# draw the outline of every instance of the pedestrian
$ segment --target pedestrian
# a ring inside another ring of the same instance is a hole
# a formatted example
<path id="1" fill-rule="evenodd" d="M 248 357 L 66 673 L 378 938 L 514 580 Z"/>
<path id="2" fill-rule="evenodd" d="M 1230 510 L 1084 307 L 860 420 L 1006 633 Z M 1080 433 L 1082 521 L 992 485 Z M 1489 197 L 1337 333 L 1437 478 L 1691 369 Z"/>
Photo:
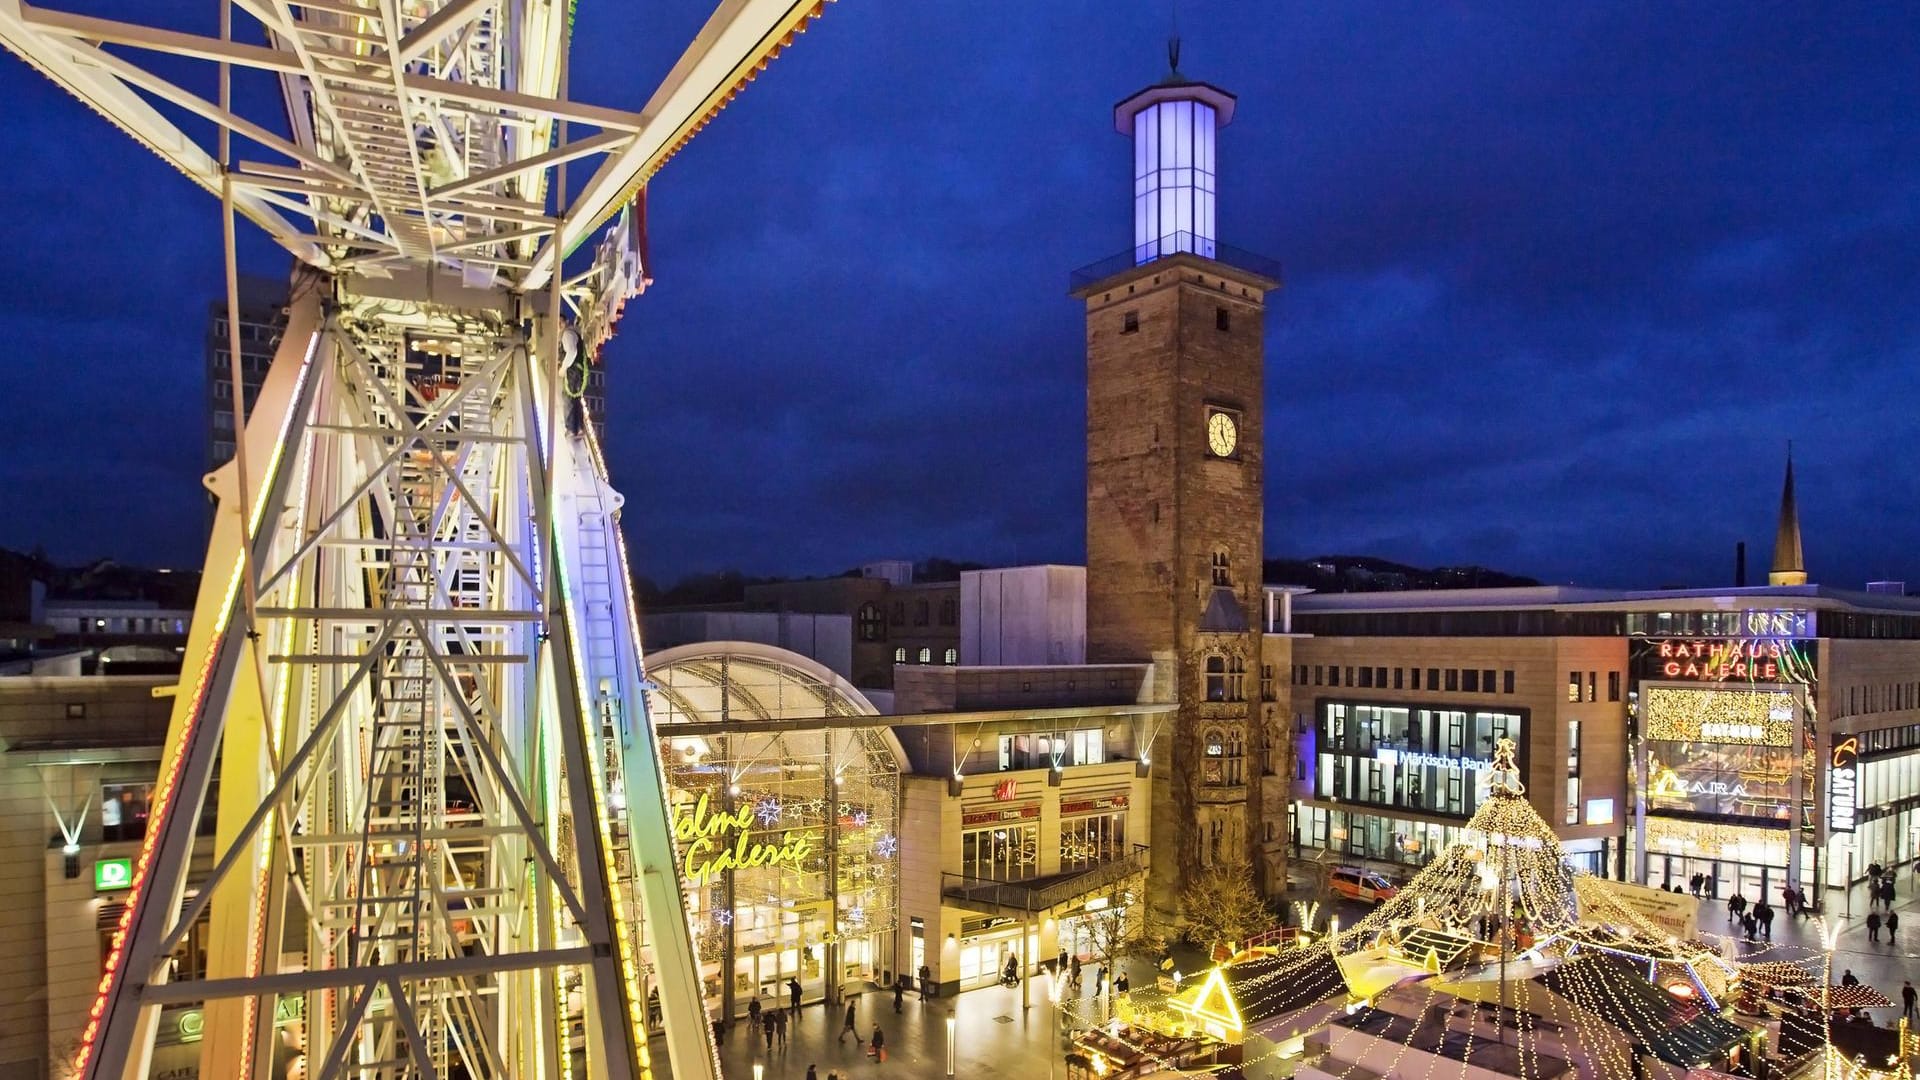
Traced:
<path id="1" fill-rule="evenodd" d="M 1113 989 L 1116 995 L 1126 994 L 1129 990 L 1130 982 L 1125 972 L 1122 972 L 1115 977 Z"/>
<path id="2" fill-rule="evenodd" d="M 856 1027 L 855 1003 L 849 1001 L 845 1010 L 843 1028 L 836 1043 L 843 1043 L 846 1036 L 850 1034 L 854 1036 L 856 1044 L 859 1040 Z"/>
<path id="3" fill-rule="evenodd" d="M 1071 960 L 1069 981 L 1072 986 L 1079 987 L 1082 973 L 1082 961 L 1076 956 Z"/>
<path id="4" fill-rule="evenodd" d="M 1103 968 L 1097 965 L 1094 968 L 1093 994 L 1096 998 L 1101 996 L 1104 987 L 1105 973 Z"/>
<path id="5" fill-rule="evenodd" d="M 1882 922 L 1880 914 L 1876 911 L 1872 911 L 1867 916 L 1865 921 L 1869 932 L 1870 941 L 1877 942 L 1879 938 L 1879 932 Z"/>
<path id="6" fill-rule="evenodd" d="M 788 984 L 789 998 L 795 1021 L 799 1020 L 802 1004 L 802 987 L 797 978 L 789 977 Z"/>
<path id="7" fill-rule="evenodd" d="M 1895 942 L 1895 936 L 1898 924 L 1898 918 L 1897 913 L 1889 910 L 1885 917 L 1884 923 L 1888 936 L 1888 942 L 1891 947 Z"/>
<path id="8" fill-rule="evenodd" d="M 1737 890 L 1728 902 L 1729 922 L 1735 923 L 1740 922 L 1746 907 L 1746 900 Z"/>
<path id="9" fill-rule="evenodd" d="M 1896 899 L 1896 892 L 1893 878 L 1890 874 L 1885 880 L 1883 886 L 1885 903 L 1890 910 L 1892 908 Z"/>
<path id="10" fill-rule="evenodd" d="M 882 1030 L 877 1024 L 871 1037 L 869 1052 L 875 1059 L 876 1064 L 884 1062 L 886 1058 L 885 1042 Z"/>
<path id="11" fill-rule="evenodd" d="M 1908 1020 L 1910 1024 L 1920 1017 L 1916 1017 L 1917 992 L 1910 979 L 1903 983 L 1902 993 L 1903 1009 L 1903 1018 Z"/>
<path id="12" fill-rule="evenodd" d="M 751 999 L 748 1008 L 749 1023 L 753 1026 L 757 1028 L 760 1024 L 763 1009 L 761 1004 L 757 997 Z"/>
<path id="13" fill-rule="evenodd" d="M 776 1036 L 776 1024 L 774 1016 L 770 1010 L 761 1017 L 766 1049 L 771 1053 Z"/>
<path id="14" fill-rule="evenodd" d="M 780 1047 L 784 1049 L 787 1044 L 788 1026 L 788 1018 L 786 1009 L 777 1009 L 773 1011 L 776 1024 L 776 1030 Z"/>
<path id="15" fill-rule="evenodd" d="M 1771 941 L 1771 925 L 1775 915 L 1775 910 L 1762 898 L 1756 906 L 1754 914 L 1767 941 Z"/>
<path id="16" fill-rule="evenodd" d="M 931 985 L 930 967 L 924 964 L 919 969 L 920 994 L 921 1000 L 925 1000 L 929 994 Z"/>
<path id="17" fill-rule="evenodd" d="M 1060 951 L 1057 960 L 1055 970 L 1056 976 L 1063 976 L 1067 969 L 1069 958 L 1068 950 L 1063 947 Z"/>
<path id="18" fill-rule="evenodd" d="M 809 1064 L 805 1076 L 805 1080 L 818 1080 L 815 1064 Z"/>
<path id="19" fill-rule="evenodd" d="M 896 1014 L 903 1013 L 904 992 L 905 992 L 904 982 L 896 981 L 894 988 L 894 1001 L 893 1003 Z"/>
<path id="20" fill-rule="evenodd" d="M 1850 969 L 1845 969 L 1841 983 L 1844 986 L 1855 986 L 1860 985 L 1860 980 L 1852 973 Z"/>

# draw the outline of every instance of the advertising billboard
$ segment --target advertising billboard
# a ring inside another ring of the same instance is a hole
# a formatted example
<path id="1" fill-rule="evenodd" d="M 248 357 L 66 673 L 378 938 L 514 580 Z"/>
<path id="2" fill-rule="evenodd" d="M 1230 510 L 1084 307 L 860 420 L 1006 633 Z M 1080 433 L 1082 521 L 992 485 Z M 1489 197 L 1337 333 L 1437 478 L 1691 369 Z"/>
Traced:
<path id="1" fill-rule="evenodd" d="M 1647 761 L 1646 801 L 1649 811 L 1667 810 L 1746 819 L 1791 822 L 1797 801 L 1796 780 L 1799 702 L 1794 692 L 1774 689 L 1734 689 L 1721 686 L 1651 686 L 1643 687 L 1641 706 Z"/>

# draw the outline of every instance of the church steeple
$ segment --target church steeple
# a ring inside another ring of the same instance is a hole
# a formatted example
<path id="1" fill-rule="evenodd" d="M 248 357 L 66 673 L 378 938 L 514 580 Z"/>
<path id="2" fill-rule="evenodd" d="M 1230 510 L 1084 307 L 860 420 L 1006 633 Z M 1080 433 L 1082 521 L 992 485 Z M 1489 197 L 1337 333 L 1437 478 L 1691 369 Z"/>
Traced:
<path id="1" fill-rule="evenodd" d="M 1807 581 L 1795 495 L 1791 448 L 1789 448 L 1772 563 L 1769 578 L 1769 585 L 1805 585 Z"/>

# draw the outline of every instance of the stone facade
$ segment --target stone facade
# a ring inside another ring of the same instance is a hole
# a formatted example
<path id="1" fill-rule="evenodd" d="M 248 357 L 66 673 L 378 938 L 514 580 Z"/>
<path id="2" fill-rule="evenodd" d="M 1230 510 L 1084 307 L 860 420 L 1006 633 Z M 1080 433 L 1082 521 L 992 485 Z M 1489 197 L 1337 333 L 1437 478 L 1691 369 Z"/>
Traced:
<path id="1" fill-rule="evenodd" d="M 1090 663 L 1150 662 L 1157 668 L 1154 685 L 1181 709 L 1157 734 L 1151 759 L 1154 852 L 1149 893 L 1171 914 L 1181 891 L 1201 869 L 1218 861 L 1252 859 L 1258 840 L 1249 825 L 1249 804 L 1258 798 L 1256 710 L 1262 654 L 1260 627 L 1262 546 L 1264 295 L 1276 282 L 1196 255 L 1178 254 L 1141 265 L 1074 293 L 1086 303 L 1088 368 L 1087 469 L 1087 658 Z M 1209 419 L 1224 411 L 1238 435 L 1225 456 L 1209 450 Z"/>

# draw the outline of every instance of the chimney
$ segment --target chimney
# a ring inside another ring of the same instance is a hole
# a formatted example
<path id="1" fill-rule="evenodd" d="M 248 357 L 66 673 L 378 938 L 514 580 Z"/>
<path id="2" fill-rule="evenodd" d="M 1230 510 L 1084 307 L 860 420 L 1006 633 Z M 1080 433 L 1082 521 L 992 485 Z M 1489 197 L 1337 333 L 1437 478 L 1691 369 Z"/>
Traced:
<path id="1" fill-rule="evenodd" d="M 1746 546 L 1744 541 L 1736 542 L 1735 587 L 1744 588 L 1747 584 Z"/>

